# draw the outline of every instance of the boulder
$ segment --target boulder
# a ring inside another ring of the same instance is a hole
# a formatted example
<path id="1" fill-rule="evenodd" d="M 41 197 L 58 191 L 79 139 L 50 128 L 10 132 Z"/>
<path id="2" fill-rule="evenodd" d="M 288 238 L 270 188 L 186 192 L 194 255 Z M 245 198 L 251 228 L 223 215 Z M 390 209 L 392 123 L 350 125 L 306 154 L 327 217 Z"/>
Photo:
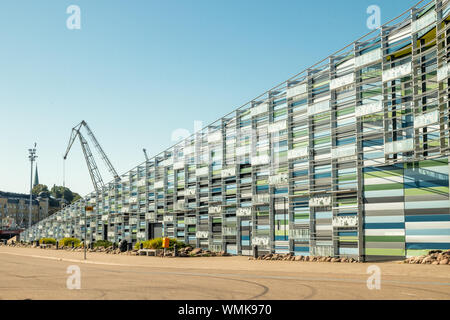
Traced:
<path id="1" fill-rule="evenodd" d="M 449 259 L 443 259 L 438 263 L 441 265 L 445 265 L 449 263 Z"/>
<path id="2" fill-rule="evenodd" d="M 203 250 L 200 248 L 196 248 L 192 250 L 191 253 L 195 255 L 202 253 Z"/>
<path id="3" fill-rule="evenodd" d="M 421 264 L 427 264 L 431 263 L 432 258 L 429 256 L 428 256 L 423 259 L 422 260 Z"/>

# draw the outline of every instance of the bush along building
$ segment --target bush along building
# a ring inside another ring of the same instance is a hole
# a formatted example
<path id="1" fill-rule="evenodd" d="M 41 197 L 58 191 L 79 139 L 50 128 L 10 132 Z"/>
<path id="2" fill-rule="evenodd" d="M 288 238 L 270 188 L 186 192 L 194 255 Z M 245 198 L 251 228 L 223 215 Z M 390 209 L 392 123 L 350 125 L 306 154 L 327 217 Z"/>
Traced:
<path id="1" fill-rule="evenodd" d="M 94 193 L 67 207 L 24 232 L 29 240 L 45 237 L 60 238 L 70 236 L 83 237 L 85 224 L 88 239 L 128 240 L 134 242 L 164 235 L 198 247 L 242 255 L 251 255 L 256 244 L 260 254 L 269 252 L 352 257 L 367 261 L 395 259 L 419 255 L 434 249 L 450 249 L 449 156 L 449 94 L 450 2 L 437 0 L 407 11 L 400 17 L 269 91 L 135 168 L 109 184 L 98 194 Z M 94 206 L 94 211 L 84 215 L 84 205 Z"/>

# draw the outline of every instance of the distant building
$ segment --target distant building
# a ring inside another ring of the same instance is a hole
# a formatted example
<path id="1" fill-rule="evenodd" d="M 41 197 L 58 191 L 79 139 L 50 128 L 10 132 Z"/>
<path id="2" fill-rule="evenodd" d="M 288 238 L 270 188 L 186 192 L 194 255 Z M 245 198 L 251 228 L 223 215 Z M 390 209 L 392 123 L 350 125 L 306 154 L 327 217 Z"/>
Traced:
<path id="1" fill-rule="evenodd" d="M 29 216 L 29 194 L 25 194 L 6 192 L 0 191 L 0 230 L 10 230 L 26 228 L 28 226 Z M 32 224 L 34 224 L 48 216 L 49 210 L 49 195 L 45 192 L 41 192 L 38 196 L 32 195 Z"/>

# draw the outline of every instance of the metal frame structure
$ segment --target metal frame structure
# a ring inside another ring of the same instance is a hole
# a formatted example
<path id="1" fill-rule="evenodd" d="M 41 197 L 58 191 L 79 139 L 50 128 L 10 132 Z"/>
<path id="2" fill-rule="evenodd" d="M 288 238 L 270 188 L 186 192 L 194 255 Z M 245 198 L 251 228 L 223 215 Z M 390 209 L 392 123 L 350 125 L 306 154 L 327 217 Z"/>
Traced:
<path id="1" fill-rule="evenodd" d="M 26 239 L 35 239 L 45 235 L 57 237 L 68 236 L 70 227 L 81 225 L 80 215 L 85 204 L 96 206 L 96 215 L 87 217 L 91 239 L 128 240 L 132 242 L 148 239 L 152 223 L 163 224 L 163 234 L 196 246 L 216 251 L 223 250 L 233 254 L 251 255 L 254 245 L 261 252 L 292 253 L 299 255 L 349 256 L 362 260 L 399 259 L 433 249 L 450 249 L 450 239 L 448 235 L 450 213 L 449 196 L 449 69 L 447 59 L 450 43 L 450 1 L 434 0 L 427 3 L 423 1 L 393 20 L 263 94 L 121 176 L 121 182 L 113 181 L 96 194 L 92 194 L 52 216 L 26 232 Z M 288 218 L 285 217 L 284 199 L 288 199 Z"/>

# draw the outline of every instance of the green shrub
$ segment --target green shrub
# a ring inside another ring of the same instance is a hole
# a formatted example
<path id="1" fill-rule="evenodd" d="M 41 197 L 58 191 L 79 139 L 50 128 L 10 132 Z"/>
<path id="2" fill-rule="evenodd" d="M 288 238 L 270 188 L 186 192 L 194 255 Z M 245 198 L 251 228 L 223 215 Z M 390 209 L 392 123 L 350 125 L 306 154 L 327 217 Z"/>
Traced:
<path id="1" fill-rule="evenodd" d="M 95 248 L 98 247 L 103 246 L 101 247 L 107 248 L 112 246 L 113 245 L 112 242 L 105 240 L 98 240 L 93 243 L 93 245 Z"/>
<path id="2" fill-rule="evenodd" d="M 143 243 L 143 248 L 148 249 L 162 249 L 162 240 L 163 238 L 159 237 L 161 238 L 157 238 L 149 240 L 138 242 L 135 244 L 134 248 L 136 249 L 140 249 L 140 244 Z M 169 241 L 169 249 L 173 250 L 174 244 L 176 244 L 178 249 L 186 246 L 185 242 L 178 241 L 175 239 L 170 238 Z"/>
<path id="3" fill-rule="evenodd" d="M 59 245 L 62 246 L 67 247 L 71 247 L 73 241 L 76 248 L 77 247 L 81 245 L 81 240 L 76 238 L 64 238 L 60 240 L 59 241 Z"/>
<path id="4" fill-rule="evenodd" d="M 39 241 L 40 244 L 49 244 L 56 245 L 56 239 L 52 238 L 41 238 Z"/>

